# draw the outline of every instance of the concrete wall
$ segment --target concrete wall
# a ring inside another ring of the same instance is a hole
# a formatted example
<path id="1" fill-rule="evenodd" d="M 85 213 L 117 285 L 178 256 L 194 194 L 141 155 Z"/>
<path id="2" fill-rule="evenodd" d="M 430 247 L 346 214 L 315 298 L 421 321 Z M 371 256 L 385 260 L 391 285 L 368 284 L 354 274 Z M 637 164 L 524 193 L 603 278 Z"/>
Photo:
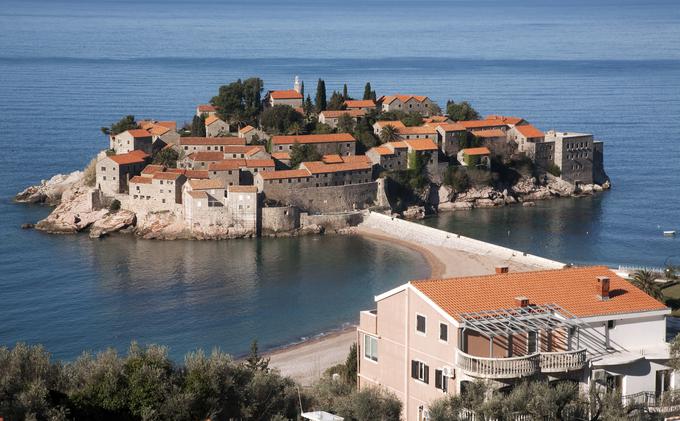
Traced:
<path id="1" fill-rule="evenodd" d="M 492 254 L 500 258 L 514 261 L 520 263 L 546 269 L 555 268 L 564 268 L 564 263 L 525 253 L 515 250 L 466 237 L 396 218 L 372 212 L 364 218 L 363 225 L 369 228 L 375 229 L 404 240 L 424 244 L 428 244 L 483 255 Z"/>
<path id="2" fill-rule="evenodd" d="M 231 220 L 234 226 L 255 231 L 257 224 L 257 193 L 253 192 L 229 192 L 226 201 L 227 210 L 231 215 Z"/>
<path id="3" fill-rule="evenodd" d="M 229 134 L 230 129 L 228 124 L 222 120 L 216 120 L 211 124 L 206 126 L 206 137 L 212 137 L 225 136 Z"/>
<path id="4" fill-rule="evenodd" d="M 264 190 L 266 198 L 288 205 L 295 206 L 302 210 L 312 213 L 344 212 L 355 209 L 364 209 L 372 205 L 376 201 L 377 185 L 374 181 L 366 183 L 336 186 L 303 188 L 287 188 L 285 184 L 270 186 L 266 184 Z"/>

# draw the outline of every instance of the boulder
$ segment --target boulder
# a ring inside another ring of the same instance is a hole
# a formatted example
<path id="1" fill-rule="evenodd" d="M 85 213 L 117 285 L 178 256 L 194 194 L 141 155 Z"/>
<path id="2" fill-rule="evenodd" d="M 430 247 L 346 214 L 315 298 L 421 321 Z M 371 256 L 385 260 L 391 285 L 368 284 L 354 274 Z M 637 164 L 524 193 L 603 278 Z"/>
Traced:
<path id="1" fill-rule="evenodd" d="M 578 194 L 579 193 L 585 195 L 592 195 L 594 191 L 593 185 L 591 184 L 586 184 L 579 186 Z"/>
<path id="2" fill-rule="evenodd" d="M 495 200 L 489 199 L 479 199 L 474 202 L 474 206 L 477 208 L 489 208 L 497 206 Z"/>
<path id="3" fill-rule="evenodd" d="M 41 184 L 29 187 L 16 195 L 14 199 L 16 202 L 27 203 L 38 203 L 52 205 L 56 205 L 60 202 L 64 192 L 83 179 L 83 171 L 75 171 L 69 174 L 58 174 L 47 180 L 42 180 Z"/>
<path id="4" fill-rule="evenodd" d="M 505 204 L 513 204 L 517 203 L 517 199 L 513 196 L 507 195 L 509 196 L 504 197 L 504 200 Z"/>
<path id="5" fill-rule="evenodd" d="M 424 219 L 426 214 L 424 206 L 409 206 L 403 213 L 403 218 L 411 220 Z"/>
<path id="6" fill-rule="evenodd" d="M 324 233 L 324 229 L 321 225 L 315 224 L 311 224 L 303 226 L 299 229 L 298 233 L 301 235 L 316 234 L 320 234 Z"/>
<path id="7" fill-rule="evenodd" d="M 164 239 L 168 240 L 181 239 L 188 239 L 193 238 L 191 230 L 187 225 L 184 220 L 173 212 L 153 212 L 155 213 L 138 214 L 136 223 L 137 227 L 135 232 L 140 237 L 146 239 Z"/>
<path id="8" fill-rule="evenodd" d="M 535 206 L 535 202 L 530 201 L 526 201 L 522 203 L 523 208 L 524 207 L 533 207 Z"/>
<path id="9" fill-rule="evenodd" d="M 569 197 L 574 195 L 576 191 L 576 186 L 560 178 L 548 174 L 547 187 L 551 193 L 561 197 Z"/>
<path id="10" fill-rule="evenodd" d="M 592 187 L 594 192 L 602 192 L 604 190 L 602 186 L 597 184 L 593 184 Z"/>
<path id="11" fill-rule="evenodd" d="M 34 224 L 30 223 L 23 223 L 25 224 L 21 224 L 21 229 L 30 229 L 34 228 Z"/>
<path id="12" fill-rule="evenodd" d="M 512 186 L 511 191 L 516 194 L 522 195 L 523 194 L 528 194 L 533 191 L 534 191 L 537 186 L 537 182 L 536 178 L 532 177 L 522 177 L 516 184 Z"/>
<path id="13" fill-rule="evenodd" d="M 115 212 L 110 213 L 103 218 L 94 222 L 91 226 L 89 236 L 92 238 L 100 238 L 113 232 L 120 231 L 134 225 L 136 221 L 136 214 L 127 210 L 120 210 Z"/>
<path id="14" fill-rule="evenodd" d="M 448 186 L 444 185 L 443 185 L 439 187 L 438 193 L 439 199 L 438 203 L 441 204 L 445 203 L 450 202 L 453 197 L 454 193 L 452 188 Z"/>
<path id="15" fill-rule="evenodd" d="M 106 209 L 96 210 L 92 208 L 92 204 L 91 197 L 93 189 L 84 185 L 81 180 L 77 182 L 61 194 L 61 201 L 47 217 L 36 224 L 35 228 L 41 230 L 51 233 L 65 234 L 78 232 L 87 228 L 96 221 L 105 217 L 110 212 Z"/>
<path id="16" fill-rule="evenodd" d="M 602 188 L 605 190 L 607 190 L 611 188 L 611 184 L 610 180 L 606 180 L 602 185 Z"/>

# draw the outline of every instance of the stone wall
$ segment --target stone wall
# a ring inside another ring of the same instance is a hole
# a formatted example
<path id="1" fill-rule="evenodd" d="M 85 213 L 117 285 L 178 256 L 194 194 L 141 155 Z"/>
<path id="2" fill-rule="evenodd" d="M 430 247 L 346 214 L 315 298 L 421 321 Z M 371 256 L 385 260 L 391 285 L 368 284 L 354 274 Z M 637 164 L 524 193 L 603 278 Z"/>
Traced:
<path id="1" fill-rule="evenodd" d="M 274 234 L 282 232 L 290 232 L 300 227 L 300 217 L 298 209 L 292 206 L 284 206 L 282 207 L 265 207 L 261 208 L 261 234 L 266 235 Z"/>
<path id="2" fill-rule="evenodd" d="M 333 214 L 312 215 L 305 213 L 300 213 L 300 225 L 302 228 L 315 225 L 323 227 L 325 231 L 337 231 L 345 228 L 359 225 L 363 220 L 364 213 L 360 211 L 353 212 Z"/>
<path id="3" fill-rule="evenodd" d="M 276 188 L 270 188 L 267 186 L 265 193 L 267 199 L 276 201 L 291 206 L 295 206 L 304 211 L 311 213 L 323 213 L 344 212 L 359 209 L 364 209 L 373 205 L 376 200 L 377 190 L 377 182 L 364 183 L 338 186 L 303 188 L 290 189 L 286 187 Z"/>

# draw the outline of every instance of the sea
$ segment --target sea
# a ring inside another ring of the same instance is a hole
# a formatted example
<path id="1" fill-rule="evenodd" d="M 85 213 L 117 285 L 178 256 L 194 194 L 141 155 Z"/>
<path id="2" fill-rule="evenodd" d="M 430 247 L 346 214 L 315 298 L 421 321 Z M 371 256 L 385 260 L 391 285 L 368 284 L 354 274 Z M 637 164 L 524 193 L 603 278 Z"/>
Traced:
<path id="1" fill-rule="evenodd" d="M 312 94 L 320 77 L 331 91 L 347 83 L 350 95 L 361 96 L 366 81 L 379 93 L 426 94 L 443 106 L 447 100 L 469 101 L 482 113 L 522 116 L 540 128 L 593 133 L 605 143 L 605 164 L 614 188 L 595 197 L 541 202 L 534 208 L 513 207 L 442 214 L 423 223 L 473 237 L 576 264 L 660 266 L 680 263 L 680 239 L 662 236 L 664 230 L 680 230 L 680 4 L 675 0 L 515 0 L 433 0 L 426 2 L 395 0 L 185 1 L 171 0 L 2 0 L 0 10 L 0 283 L 0 347 L 21 341 L 43 344 L 56 358 L 70 360 L 85 352 L 113 347 L 123 352 L 131 341 L 165 344 L 178 361 L 188 350 L 218 348 L 236 355 L 244 354 L 255 339 L 264 350 L 294 342 L 355 322 L 359 310 L 372 307 L 374 295 L 414 278 L 428 277 L 429 269 L 421 256 L 393 244 L 356 237 L 332 236 L 211 242 L 189 241 L 159 242 L 119 236 L 93 241 L 85 235 L 53 236 L 19 227 L 47 216 L 49 207 L 12 204 L 13 194 L 54 174 L 81 169 L 108 143 L 99 129 L 124 116 L 190 121 L 196 104 L 207 102 L 223 83 L 253 76 L 262 77 L 266 89 L 290 89 L 296 74 L 305 82 L 306 92 Z"/>

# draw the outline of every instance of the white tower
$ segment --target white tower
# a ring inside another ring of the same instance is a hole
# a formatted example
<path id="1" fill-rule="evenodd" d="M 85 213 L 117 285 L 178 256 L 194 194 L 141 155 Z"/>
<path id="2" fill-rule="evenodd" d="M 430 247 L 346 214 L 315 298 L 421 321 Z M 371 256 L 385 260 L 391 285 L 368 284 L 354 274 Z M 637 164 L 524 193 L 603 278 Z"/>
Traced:
<path id="1" fill-rule="evenodd" d="M 297 75 L 295 76 L 294 85 L 294 89 L 296 92 L 301 93 L 301 86 L 300 81 Z"/>

